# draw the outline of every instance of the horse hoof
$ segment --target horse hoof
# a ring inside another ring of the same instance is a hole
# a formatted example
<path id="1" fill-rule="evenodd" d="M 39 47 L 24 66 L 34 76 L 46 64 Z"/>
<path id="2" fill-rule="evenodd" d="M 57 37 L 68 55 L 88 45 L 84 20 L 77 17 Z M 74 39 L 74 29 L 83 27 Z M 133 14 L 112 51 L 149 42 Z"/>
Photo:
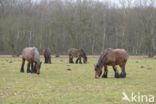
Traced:
<path id="1" fill-rule="evenodd" d="M 115 78 L 120 78 L 119 74 L 117 73 L 115 73 L 114 77 L 115 75 Z"/>
<path id="2" fill-rule="evenodd" d="M 32 73 L 29 71 L 27 71 L 27 73 Z"/>
<path id="3" fill-rule="evenodd" d="M 126 73 L 121 72 L 120 75 L 121 78 L 126 78 Z"/>
<path id="4" fill-rule="evenodd" d="M 24 70 L 19 71 L 23 73 L 24 73 Z"/>
<path id="5" fill-rule="evenodd" d="M 107 75 L 103 75 L 102 78 L 107 78 Z"/>
<path id="6" fill-rule="evenodd" d="M 105 72 L 102 76 L 102 78 L 107 78 L 107 72 Z"/>

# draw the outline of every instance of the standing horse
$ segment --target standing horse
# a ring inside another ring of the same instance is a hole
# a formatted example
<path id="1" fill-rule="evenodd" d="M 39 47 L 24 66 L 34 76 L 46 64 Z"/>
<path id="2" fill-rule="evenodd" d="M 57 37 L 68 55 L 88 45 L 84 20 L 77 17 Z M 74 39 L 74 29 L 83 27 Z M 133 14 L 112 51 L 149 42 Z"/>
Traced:
<path id="1" fill-rule="evenodd" d="M 107 66 L 112 66 L 114 70 L 115 74 L 114 77 L 116 78 L 120 78 L 118 77 L 124 78 L 126 77 L 125 66 L 128 59 L 128 53 L 123 49 L 113 49 L 109 48 L 107 49 L 106 49 L 102 55 L 100 57 L 97 64 L 95 66 L 95 78 L 97 78 L 101 76 L 102 72 L 102 68 L 104 67 L 104 72 L 102 76 L 103 78 L 107 78 L 107 75 L 108 71 Z M 116 65 L 119 65 L 122 70 L 123 71 L 119 74 L 121 75 L 119 75 Z"/>
<path id="2" fill-rule="evenodd" d="M 24 72 L 25 59 L 26 60 L 28 61 L 27 69 L 27 73 L 31 73 L 29 72 L 34 73 L 40 74 L 41 63 L 40 60 L 40 55 L 37 48 L 35 47 L 26 47 L 28 48 L 24 48 L 22 52 L 22 63 L 20 72 Z M 31 66 L 31 71 L 30 68 L 30 64 Z"/>
<path id="3" fill-rule="evenodd" d="M 70 48 L 68 51 L 69 59 L 69 63 L 74 63 L 73 60 L 74 57 L 78 58 L 76 59 L 76 63 L 78 63 L 79 60 L 80 65 L 82 63 L 81 60 L 81 56 L 83 58 L 83 62 L 86 63 L 87 63 L 87 58 L 86 54 L 83 49 Z"/>
<path id="4" fill-rule="evenodd" d="M 46 63 L 52 64 L 51 63 L 51 50 L 48 48 L 46 48 L 43 53 L 44 54 L 45 62 Z"/>

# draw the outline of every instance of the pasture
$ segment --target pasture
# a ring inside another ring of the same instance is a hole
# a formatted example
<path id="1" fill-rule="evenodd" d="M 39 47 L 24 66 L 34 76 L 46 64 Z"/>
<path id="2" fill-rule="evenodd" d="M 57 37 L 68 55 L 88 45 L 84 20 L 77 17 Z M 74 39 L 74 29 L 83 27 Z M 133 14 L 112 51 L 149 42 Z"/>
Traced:
<path id="1" fill-rule="evenodd" d="M 0 104 L 128 104 L 128 101 L 122 101 L 122 96 L 123 98 L 122 92 L 124 91 L 130 96 L 131 92 L 137 93 L 140 92 L 140 94 L 152 95 L 156 96 L 156 59 L 151 59 L 143 57 L 130 57 L 127 63 L 126 68 L 127 74 L 127 78 L 123 79 L 114 79 L 114 73 L 112 67 L 109 67 L 108 78 L 106 79 L 103 78 L 97 79 L 94 78 L 94 63 L 95 65 L 99 57 L 93 56 L 89 56 L 87 64 L 68 64 L 68 57 L 62 57 L 58 58 L 52 57 L 52 64 L 42 64 L 41 71 L 41 75 L 33 74 L 27 74 L 25 65 L 25 73 L 20 73 L 21 62 L 21 58 L 3 57 L 2 55 L 0 58 Z M 41 61 L 44 62 L 43 56 Z M 118 69 L 120 71 L 119 66 Z M 132 104 L 134 103 L 129 103 Z"/>

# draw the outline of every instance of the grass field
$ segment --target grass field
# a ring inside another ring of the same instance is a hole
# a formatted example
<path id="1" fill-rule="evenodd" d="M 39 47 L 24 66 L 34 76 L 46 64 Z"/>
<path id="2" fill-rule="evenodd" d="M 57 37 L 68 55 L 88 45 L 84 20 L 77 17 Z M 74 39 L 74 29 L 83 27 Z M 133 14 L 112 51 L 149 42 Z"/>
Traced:
<path id="1" fill-rule="evenodd" d="M 22 73 L 20 71 L 21 59 L 17 58 L 1 57 L 0 60 L 0 104 L 134 104 L 134 102 L 121 101 L 123 96 L 122 93 L 124 90 L 129 96 L 132 92 L 137 93 L 156 96 L 156 59 L 150 59 L 142 57 L 130 57 L 127 64 L 126 68 L 127 72 L 127 79 L 115 79 L 114 76 L 113 69 L 109 66 L 109 78 L 105 79 L 101 78 L 96 80 L 94 77 L 94 63 L 95 65 L 99 57 L 89 57 L 88 64 L 68 64 L 68 57 L 58 58 L 52 58 L 52 64 L 42 64 L 41 75 L 32 74 Z M 141 104 L 150 104 L 145 102 Z M 71 71 L 66 70 L 71 68 Z M 42 60 L 43 62 L 43 57 Z"/>

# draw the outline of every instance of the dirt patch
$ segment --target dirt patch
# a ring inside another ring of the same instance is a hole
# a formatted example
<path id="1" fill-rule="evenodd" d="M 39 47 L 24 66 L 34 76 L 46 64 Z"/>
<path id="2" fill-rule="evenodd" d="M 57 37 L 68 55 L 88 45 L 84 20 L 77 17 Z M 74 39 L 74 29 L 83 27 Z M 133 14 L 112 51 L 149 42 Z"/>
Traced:
<path id="1" fill-rule="evenodd" d="M 146 68 L 144 66 L 140 66 L 140 68 Z"/>
<path id="2" fill-rule="evenodd" d="M 65 70 L 69 71 L 73 71 L 69 68 Z"/>

